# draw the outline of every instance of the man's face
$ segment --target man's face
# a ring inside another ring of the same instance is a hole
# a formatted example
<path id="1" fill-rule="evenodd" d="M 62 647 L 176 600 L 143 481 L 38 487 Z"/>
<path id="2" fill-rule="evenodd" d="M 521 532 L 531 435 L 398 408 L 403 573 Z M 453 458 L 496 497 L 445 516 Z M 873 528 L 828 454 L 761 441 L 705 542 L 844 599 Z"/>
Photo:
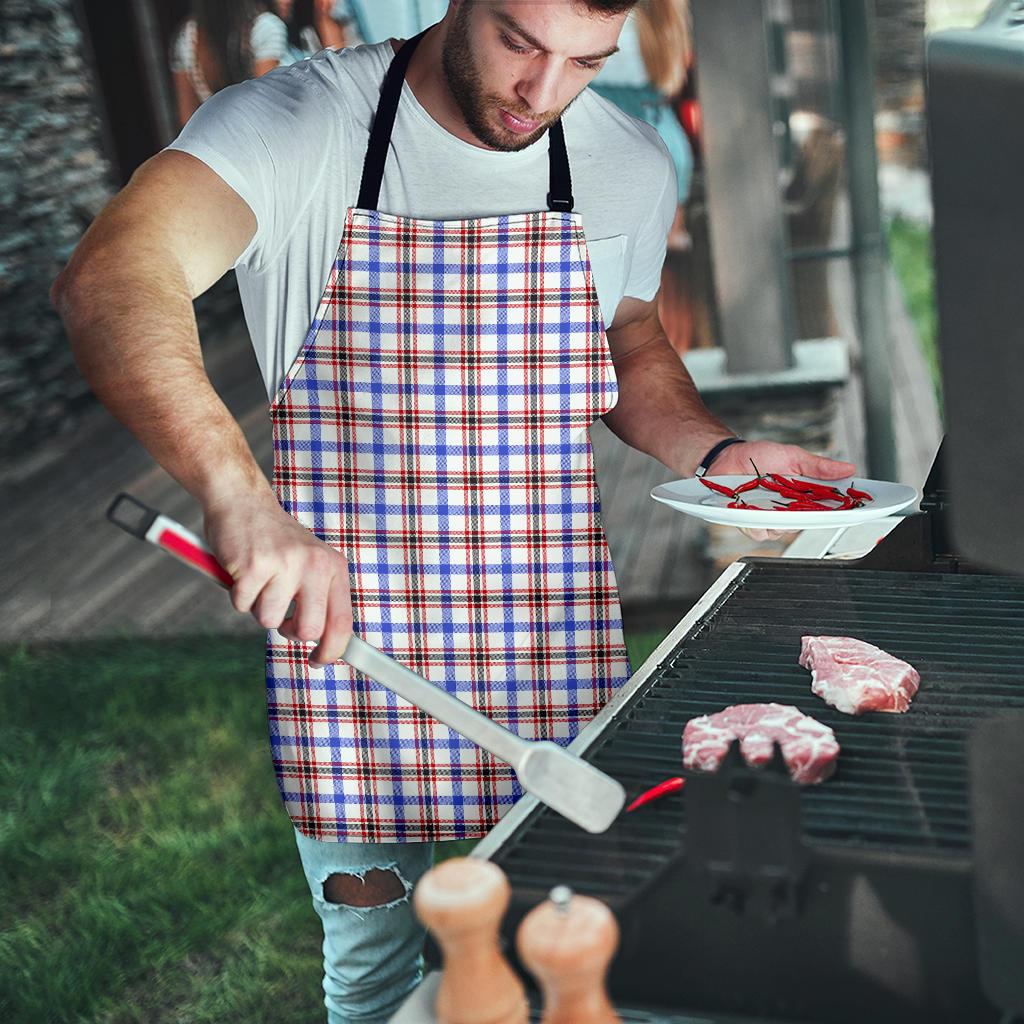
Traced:
<path id="1" fill-rule="evenodd" d="M 446 82 L 471 132 L 488 147 L 501 150 L 519 150 L 535 141 L 600 70 L 605 58 L 617 49 L 617 40 L 626 15 L 601 16 L 570 0 L 460 0 L 453 11 L 443 49 L 443 66 Z"/>

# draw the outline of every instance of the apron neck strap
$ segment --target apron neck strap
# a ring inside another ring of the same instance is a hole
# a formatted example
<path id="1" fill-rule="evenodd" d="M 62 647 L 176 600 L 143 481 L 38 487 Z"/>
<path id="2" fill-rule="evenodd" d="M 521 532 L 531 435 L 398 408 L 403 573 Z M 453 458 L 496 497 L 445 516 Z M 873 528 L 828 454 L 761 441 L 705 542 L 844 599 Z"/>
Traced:
<path id="1" fill-rule="evenodd" d="M 382 86 L 381 95 L 372 126 L 365 157 L 357 208 L 365 210 L 376 210 L 395 118 L 407 69 L 415 49 L 426 33 L 426 30 L 406 41 L 391 61 Z"/>
<path id="2" fill-rule="evenodd" d="M 417 46 L 428 30 L 425 30 L 406 41 L 392 60 L 383 82 L 380 99 L 371 130 L 364 162 L 357 207 L 363 210 L 376 210 L 394 123 L 408 66 Z M 548 210 L 571 213 L 574 202 L 571 190 L 571 178 L 561 119 L 552 123 L 548 131 L 549 141 L 549 190 L 547 196 Z"/>
<path id="3" fill-rule="evenodd" d="M 571 189 L 571 179 L 562 123 L 560 118 L 552 123 L 548 131 L 549 139 L 549 191 L 547 195 L 548 208 L 552 211 L 572 212 L 574 201 Z"/>

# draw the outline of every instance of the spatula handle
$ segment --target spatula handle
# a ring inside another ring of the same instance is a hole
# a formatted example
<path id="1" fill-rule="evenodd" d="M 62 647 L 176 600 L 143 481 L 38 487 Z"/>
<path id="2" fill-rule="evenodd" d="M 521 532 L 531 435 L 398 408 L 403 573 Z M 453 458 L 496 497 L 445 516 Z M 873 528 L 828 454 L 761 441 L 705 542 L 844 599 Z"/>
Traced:
<path id="1" fill-rule="evenodd" d="M 518 770 L 520 760 L 528 749 L 525 741 L 500 725 L 359 638 L 353 634 L 342 656 L 349 665 L 380 683 L 415 706 Z"/>

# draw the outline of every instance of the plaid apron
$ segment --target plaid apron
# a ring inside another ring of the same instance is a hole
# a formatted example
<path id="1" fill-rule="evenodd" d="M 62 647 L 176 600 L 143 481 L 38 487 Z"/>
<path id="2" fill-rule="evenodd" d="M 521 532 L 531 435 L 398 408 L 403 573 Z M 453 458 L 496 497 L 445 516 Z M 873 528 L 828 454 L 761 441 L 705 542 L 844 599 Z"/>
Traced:
<path id="1" fill-rule="evenodd" d="M 579 215 L 572 213 L 568 163 L 560 123 L 551 129 L 551 190 L 548 211 L 461 221 L 420 220 L 377 212 L 377 198 L 404 73 L 417 39 L 405 44 L 388 72 L 370 139 L 358 205 L 348 212 L 338 254 L 306 341 L 272 405 L 275 457 L 274 486 L 283 508 L 350 560 L 355 633 L 524 738 L 568 742 L 629 675 L 613 568 L 603 532 L 588 429 L 616 400 L 617 390 Z M 522 794 L 512 769 L 343 663 L 310 672 L 307 646 L 271 632 L 267 642 L 267 694 L 272 751 L 279 788 L 292 822 L 305 835 L 328 841 L 415 841 L 482 836 Z"/>

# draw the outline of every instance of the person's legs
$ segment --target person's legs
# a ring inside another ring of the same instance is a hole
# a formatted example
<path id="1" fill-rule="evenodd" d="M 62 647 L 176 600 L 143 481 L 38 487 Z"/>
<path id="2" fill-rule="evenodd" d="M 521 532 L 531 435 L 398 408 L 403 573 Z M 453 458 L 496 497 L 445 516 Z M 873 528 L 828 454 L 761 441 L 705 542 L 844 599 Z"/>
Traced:
<path id="1" fill-rule="evenodd" d="M 409 897 L 417 881 L 430 868 L 433 858 L 433 843 L 324 843 L 307 837 L 296 829 L 296 841 L 315 909 L 323 924 L 324 990 L 328 1024 L 377 1024 L 390 1018 L 419 981 L 422 973 L 422 949 L 425 931 L 415 918 Z"/>

